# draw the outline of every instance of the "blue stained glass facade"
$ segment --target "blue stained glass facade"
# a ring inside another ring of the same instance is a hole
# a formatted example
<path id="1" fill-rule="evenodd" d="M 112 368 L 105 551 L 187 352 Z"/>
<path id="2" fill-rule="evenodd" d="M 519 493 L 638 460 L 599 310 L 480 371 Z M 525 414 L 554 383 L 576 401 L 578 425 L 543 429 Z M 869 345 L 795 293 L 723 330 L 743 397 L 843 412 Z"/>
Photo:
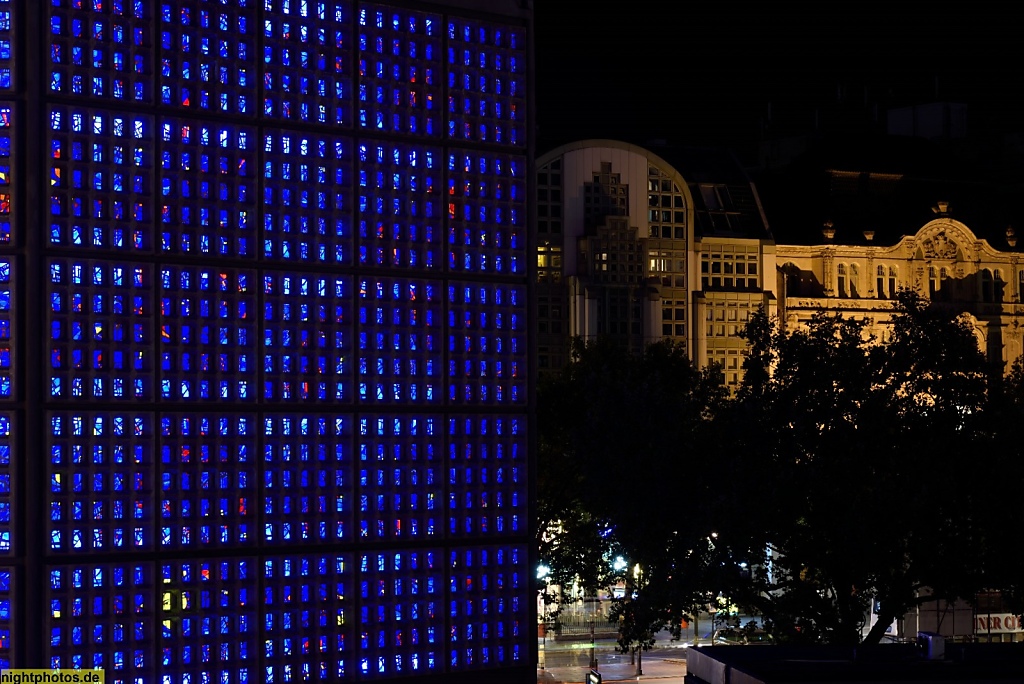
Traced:
<path id="1" fill-rule="evenodd" d="M 352 345 L 352 320 L 349 278 L 345 277 L 264 271 L 263 280 L 262 345 L 263 399 L 287 402 L 339 402 L 348 400 L 351 393 L 348 355 Z"/>
<path id="2" fill-rule="evenodd" d="M 159 2 L 159 104 L 195 111 L 219 112 L 254 117 L 258 111 L 257 28 L 258 3 L 254 0 L 180 0 Z"/>
<path id="3" fill-rule="evenodd" d="M 443 85 L 443 66 L 441 50 L 441 15 L 375 5 L 360 5 L 358 11 L 358 124 L 361 128 L 431 137 L 440 136 L 443 119 L 440 103 Z"/>
<path id="4" fill-rule="evenodd" d="M 448 536 L 479 537 L 515 536 L 527 527 L 526 500 L 526 448 L 521 417 L 495 416 L 455 416 L 448 420 L 449 441 L 446 478 L 448 495 Z"/>
<path id="5" fill-rule="evenodd" d="M 164 266 L 160 273 L 160 367 L 159 396 L 163 399 L 188 402 L 233 401 L 251 403 L 257 399 L 258 340 L 255 272 L 247 270 Z"/>
<path id="6" fill-rule="evenodd" d="M 359 418 L 358 449 L 358 498 L 355 504 L 357 510 L 358 534 L 361 539 L 394 540 L 436 537 L 442 534 L 444 482 L 442 478 L 443 436 L 440 416 L 364 415 Z"/>
<path id="7" fill-rule="evenodd" d="M 526 160 L 522 157 L 466 151 L 451 151 L 448 156 L 448 175 L 447 210 L 449 222 L 449 268 L 453 271 L 520 274 L 526 268 L 521 256 L 525 237 L 525 216 L 522 209 L 522 202 L 526 189 Z"/>
<path id="8" fill-rule="evenodd" d="M 13 341 L 16 300 L 12 286 L 12 279 L 14 275 L 12 260 L 0 255 L 0 402 L 10 401 L 14 396 L 14 379 L 13 375 L 14 359 Z"/>
<path id="9" fill-rule="evenodd" d="M 263 658 L 262 681 L 268 684 L 297 681 L 332 682 L 354 679 L 352 663 L 355 651 L 353 635 L 354 577 L 351 561 L 347 555 L 327 554 L 322 555 L 278 556 L 266 557 L 262 566 L 264 588 L 262 599 L 261 625 L 263 629 L 262 654 Z"/>
<path id="10" fill-rule="evenodd" d="M 53 94 L 79 96 L 94 101 L 101 100 L 148 102 L 152 99 L 153 67 L 151 38 L 152 22 L 152 4 L 138 0 L 112 0 L 108 2 L 83 2 L 79 0 L 51 0 L 48 26 L 49 72 L 49 89 Z"/>
<path id="11" fill-rule="evenodd" d="M 263 16 L 263 117 L 322 124 L 347 125 L 351 120 L 351 8 L 346 2 L 266 2 Z"/>
<path id="12" fill-rule="evenodd" d="M 525 128 L 525 36 L 521 30 L 484 22 L 450 19 L 447 24 L 448 52 L 447 56 L 448 116 L 448 138 L 516 146 L 522 145 Z"/>
<path id="13" fill-rule="evenodd" d="M 246 682 L 258 675 L 259 608 L 261 601 L 258 590 L 259 564 L 254 557 L 233 557 L 226 559 L 161 560 L 158 564 L 159 617 L 160 623 L 156 654 L 160 682 L 186 682 L 193 681 Z"/>
<path id="14" fill-rule="evenodd" d="M 104 668 L 111 682 L 175 684 L 317 681 L 527 681 L 532 675 L 528 438 L 531 411 L 527 345 L 526 174 L 528 159 L 526 67 L 529 9 L 402 2 L 395 6 L 343 0 L 57 0 L 45 3 L 0 1 L 0 91 L 14 93 L 0 103 L 0 563 L 0 667 Z M 39 37 L 14 31 L 36 25 Z"/>
<path id="15" fill-rule="evenodd" d="M 13 136 L 13 108 L 10 103 L 0 102 L 0 248 L 9 245 L 12 240 L 12 192 L 15 186 L 14 182 L 12 164 L 14 143 Z M 3 3 L 0 1 L 0 27 L 3 21 Z M 0 50 L 3 49 L 3 39 L 0 37 Z M 0 80 L 3 78 L 2 66 L 0 66 Z M 4 62 L 0 58 L 0 65 Z"/>
<path id="16" fill-rule="evenodd" d="M 523 309 L 526 290 L 522 287 L 454 281 L 447 288 L 448 312 L 448 397 L 450 404 L 463 403 L 468 405 L 521 404 L 525 402 L 526 354 L 525 319 Z"/>
<path id="17" fill-rule="evenodd" d="M 342 137 L 319 135 L 315 136 L 284 131 L 268 131 L 263 136 L 263 221 L 263 259 L 285 262 L 316 262 L 350 266 L 352 259 L 351 211 L 352 207 L 352 161 L 351 140 Z"/>
<path id="18" fill-rule="evenodd" d="M 102 553 L 153 548 L 152 505 L 154 493 L 152 453 L 153 447 L 152 414 L 142 413 L 56 412 L 48 415 L 49 438 L 48 443 L 48 540 L 51 553 L 95 556 Z"/>
<path id="19" fill-rule="evenodd" d="M 15 591 L 14 572 L 11 566 L 0 566 L 0 668 L 9 669 L 12 661 L 11 653 L 12 639 L 12 629 Z"/>
<path id="20" fill-rule="evenodd" d="M 14 551 L 12 544 L 15 521 L 14 516 L 14 486 L 16 482 L 16 474 L 12 460 L 14 441 L 12 414 L 6 412 L 0 412 L 0 556 L 8 556 Z M 5 614 L 0 610 L 0 631 L 2 626 L 10 617 L 9 610 Z M 4 646 L 0 642 L 0 654 L 3 650 Z"/>
<path id="21" fill-rule="evenodd" d="M 105 669 L 107 680 L 126 684 L 139 681 L 153 681 L 154 663 L 153 648 L 156 608 L 154 601 L 153 567 L 151 563 L 80 563 L 49 566 L 46 578 L 48 660 L 44 663 L 51 669 Z"/>
<path id="22" fill-rule="evenodd" d="M 441 179 L 440 148 L 368 142 L 358 145 L 358 265 L 392 268 L 437 269 L 441 267 L 439 253 L 442 236 L 441 225 L 442 220 L 439 195 Z"/>
<path id="23" fill-rule="evenodd" d="M 159 544 L 162 549 L 206 547 L 252 546 L 256 544 L 259 501 L 255 440 L 258 426 L 254 415 L 240 414 L 164 414 L 160 418 L 159 508 Z"/>
<path id="24" fill-rule="evenodd" d="M 50 244 L 93 250 L 118 250 L 147 251 L 151 249 L 152 208 L 151 204 L 154 152 L 153 128 L 150 116 L 126 115 L 74 107 L 52 106 L 48 118 Z"/>
<path id="25" fill-rule="evenodd" d="M 149 399 L 153 397 L 152 340 L 152 279 L 150 265 L 96 260 L 54 259 L 47 261 L 47 314 L 49 396 L 54 401 L 80 401 L 84 399 L 114 401 Z"/>
<path id="26" fill-rule="evenodd" d="M 406 279 L 360 278 L 358 294 L 358 334 L 357 381 L 358 397 L 361 402 L 401 404 L 438 404 L 442 400 L 440 371 L 441 355 L 439 330 L 442 323 L 439 283 Z"/>
<path id="27" fill-rule="evenodd" d="M 336 414 L 268 414 L 263 419 L 264 440 L 259 500 L 263 522 L 262 538 L 265 545 L 287 545 L 349 541 L 352 537 L 353 461 L 351 455 L 351 416 Z"/>
<path id="28" fill-rule="evenodd" d="M 0 0 L 0 91 L 10 91 L 14 86 L 12 70 L 12 57 L 15 47 L 12 20 L 11 0 Z"/>
<path id="29" fill-rule="evenodd" d="M 254 218 L 257 205 L 255 173 L 258 139 L 254 128 L 176 119 L 160 120 L 159 221 L 159 242 L 161 251 L 172 254 L 226 257 L 253 257 L 257 254 Z"/>

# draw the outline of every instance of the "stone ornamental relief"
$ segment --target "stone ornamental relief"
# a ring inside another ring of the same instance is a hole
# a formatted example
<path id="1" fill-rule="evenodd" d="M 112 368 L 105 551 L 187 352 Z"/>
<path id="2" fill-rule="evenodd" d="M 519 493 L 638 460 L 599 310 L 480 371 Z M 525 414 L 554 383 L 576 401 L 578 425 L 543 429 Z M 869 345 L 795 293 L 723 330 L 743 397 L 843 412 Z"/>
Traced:
<path id="1" fill-rule="evenodd" d="M 955 259 L 959 246 L 956 241 L 947 236 L 945 230 L 941 230 L 930 237 L 925 239 L 921 244 L 925 257 L 939 259 Z"/>

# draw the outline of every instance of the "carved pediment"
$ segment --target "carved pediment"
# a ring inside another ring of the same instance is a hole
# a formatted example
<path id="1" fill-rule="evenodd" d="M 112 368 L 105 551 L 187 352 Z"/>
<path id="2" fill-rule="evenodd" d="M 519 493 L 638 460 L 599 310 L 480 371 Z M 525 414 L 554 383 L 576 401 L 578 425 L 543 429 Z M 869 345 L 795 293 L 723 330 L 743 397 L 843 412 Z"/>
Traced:
<path id="1" fill-rule="evenodd" d="M 940 230 L 931 236 L 925 239 L 921 243 L 921 247 L 926 258 L 945 259 L 955 259 L 959 248 L 958 243 L 949 236 L 947 234 L 945 230 Z"/>

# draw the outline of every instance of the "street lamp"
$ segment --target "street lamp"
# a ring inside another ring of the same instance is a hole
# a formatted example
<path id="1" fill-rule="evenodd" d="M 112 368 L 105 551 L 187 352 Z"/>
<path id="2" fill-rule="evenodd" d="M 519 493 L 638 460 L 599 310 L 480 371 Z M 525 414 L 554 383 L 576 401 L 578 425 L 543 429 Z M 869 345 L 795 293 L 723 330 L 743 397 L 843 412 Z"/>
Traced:
<path id="1" fill-rule="evenodd" d="M 633 568 L 634 586 L 634 600 L 638 600 L 642 574 L 641 566 L 638 562 Z M 642 643 L 637 646 L 637 661 L 636 676 L 638 677 L 643 675 L 642 666 L 642 653 L 643 649 Z M 636 612 L 637 617 L 641 617 L 638 610 Z M 646 625 L 646 620 L 644 620 L 644 624 Z"/>

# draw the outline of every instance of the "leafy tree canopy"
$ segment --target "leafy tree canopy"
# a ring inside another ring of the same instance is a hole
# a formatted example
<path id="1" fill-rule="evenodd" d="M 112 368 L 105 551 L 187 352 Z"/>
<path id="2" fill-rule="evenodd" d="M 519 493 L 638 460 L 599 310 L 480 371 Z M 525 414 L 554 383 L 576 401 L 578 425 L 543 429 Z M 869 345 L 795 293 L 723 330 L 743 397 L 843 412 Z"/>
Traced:
<path id="1" fill-rule="evenodd" d="M 1024 518 L 1016 497 L 1005 497 L 1005 483 L 1024 483 L 1024 366 L 1018 365 L 1005 378 L 984 359 L 970 322 L 906 290 L 898 294 L 884 340 L 871 338 L 867 322 L 819 313 L 805 330 L 785 332 L 762 311 L 748 323 L 744 382 L 734 398 L 726 397 L 718 369 L 696 371 L 679 348 L 662 342 L 633 355 L 607 342 L 575 346 L 573 363 L 541 384 L 538 405 L 541 455 L 538 480 L 541 558 L 559 584 L 575 577 L 592 591 L 622 579 L 630 590 L 613 612 L 620 620 L 621 647 L 647 647 L 660 624 L 678 625 L 679 619 L 718 594 L 762 615 L 780 641 L 808 639 L 838 643 L 877 642 L 894 619 L 934 597 L 971 599 L 981 590 L 1002 590 L 1016 611 L 1024 608 L 1024 563 L 1013 554 Z M 868 631 L 864 622 L 873 601 L 881 608 L 876 626 Z M 619 554 L 629 562 L 618 574 L 609 561 Z M 1002 494 L 1005 505 L 993 506 L 992 492 Z"/>
<path id="2" fill-rule="evenodd" d="M 996 581 L 990 570 L 991 550 L 1014 545 L 986 509 L 992 483 L 981 475 L 990 466 L 1016 471 L 1015 459 L 996 448 L 1000 430 L 992 402 L 1000 390 L 969 323 L 949 310 L 933 307 L 913 291 L 902 291 L 895 301 L 892 323 L 884 340 L 870 338 L 866 322 L 820 313 L 806 330 L 786 334 L 760 312 L 746 329 L 751 348 L 733 420 L 749 418 L 741 471 L 757 475 L 740 480 L 747 499 L 760 501 L 768 514 L 760 529 L 746 530 L 747 545 L 767 549 L 761 564 L 773 570 L 734 590 L 772 622 L 779 637 L 823 639 L 834 643 L 878 642 L 888 625 L 911 608 L 934 598 L 970 598 Z M 880 619 L 864 638 L 864 623 L 871 601 L 878 601 Z"/>

